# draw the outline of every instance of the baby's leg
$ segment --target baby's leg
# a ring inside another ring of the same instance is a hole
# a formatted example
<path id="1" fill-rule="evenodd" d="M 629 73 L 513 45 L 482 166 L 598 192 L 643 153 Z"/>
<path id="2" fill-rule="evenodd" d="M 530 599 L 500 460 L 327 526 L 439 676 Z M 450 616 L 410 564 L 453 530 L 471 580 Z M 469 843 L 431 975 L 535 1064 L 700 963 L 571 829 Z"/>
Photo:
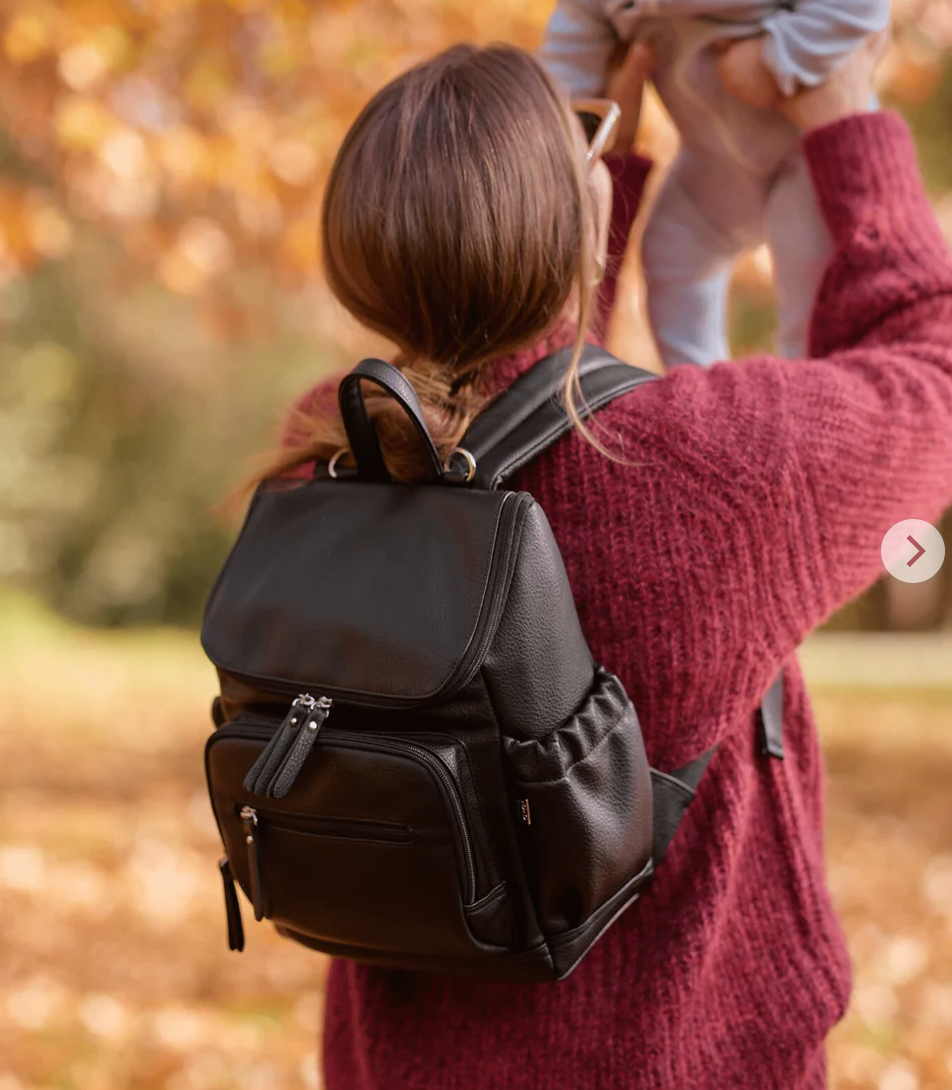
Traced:
<path id="1" fill-rule="evenodd" d="M 727 298 L 733 264 L 742 250 L 762 234 L 764 180 L 747 175 L 741 168 L 724 160 L 713 160 L 682 149 L 653 206 L 642 244 L 642 258 L 647 289 L 647 313 L 660 354 L 666 366 L 689 362 L 705 366 L 731 357 L 726 330 Z"/>
<path id="2" fill-rule="evenodd" d="M 832 241 L 818 205 L 806 162 L 801 153 L 795 153 L 781 168 L 768 196 L 766 219 L 767 238 L 773 256 L 778 307 L 777 350 L 785 358 L 802 358 L 808 354 L 810 324 L 817 290 L 832 252 Z"/>

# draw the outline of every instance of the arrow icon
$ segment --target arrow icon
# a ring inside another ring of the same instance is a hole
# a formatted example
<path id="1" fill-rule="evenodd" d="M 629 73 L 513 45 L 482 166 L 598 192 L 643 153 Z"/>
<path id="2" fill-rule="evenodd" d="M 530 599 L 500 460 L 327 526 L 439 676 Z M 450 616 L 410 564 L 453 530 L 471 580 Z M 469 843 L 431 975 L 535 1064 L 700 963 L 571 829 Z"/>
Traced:
<path id="1" fill-rule="evenodd" d="M 918 561 L 925 552 L 925 549 L 910 535 L 906 538 L 918 550 L 915 556 L 906 563 L 910 567 Z"/>
<path id="2" fill-rule="evenodd" d="M 880 550 L 884 568 L 894 578 L 906 583 L 922 583 L 936 576 L 942 567 L 946 556 L 946 544 L 938 530 L 930 524 L 918 519 L 907 519 L 893 525 L 885 534 Z"/>

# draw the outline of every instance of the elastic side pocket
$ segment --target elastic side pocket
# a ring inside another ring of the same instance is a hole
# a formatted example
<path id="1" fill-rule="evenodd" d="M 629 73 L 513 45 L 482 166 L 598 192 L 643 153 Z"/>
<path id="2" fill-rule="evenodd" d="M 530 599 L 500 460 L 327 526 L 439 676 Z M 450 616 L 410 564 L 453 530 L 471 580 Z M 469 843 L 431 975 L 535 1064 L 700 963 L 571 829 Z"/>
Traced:
<path id="1" fill-rule="evenodd" d="M 598 667 L 589 697 L 569 720 L 541 740 L 525 741 L 504 737 L 503 744 L 525 834 L 527 871 L 534 886 L 538 913 L 543 932 L 549 937 L 578 927 L 619 890 L 643 871 L 652 855 L 652 783 L 637 715 L 618 678 Z"/>

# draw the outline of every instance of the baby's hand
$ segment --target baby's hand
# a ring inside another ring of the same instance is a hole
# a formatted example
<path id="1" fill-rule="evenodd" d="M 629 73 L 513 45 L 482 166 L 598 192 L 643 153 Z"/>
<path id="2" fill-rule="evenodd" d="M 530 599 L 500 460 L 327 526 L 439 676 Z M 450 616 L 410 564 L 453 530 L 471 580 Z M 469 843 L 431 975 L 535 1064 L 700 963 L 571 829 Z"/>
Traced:
<path id="1" fill-rule="evenodd" d="M 781 95 L 775 77 L 763 59 L 763 36 L 742 39 L 725 47 L 718 62 L 719 73 L 725 86 L 730 93 L 743 102 L 753 107 L 766 110 L 774 108 Z"/>

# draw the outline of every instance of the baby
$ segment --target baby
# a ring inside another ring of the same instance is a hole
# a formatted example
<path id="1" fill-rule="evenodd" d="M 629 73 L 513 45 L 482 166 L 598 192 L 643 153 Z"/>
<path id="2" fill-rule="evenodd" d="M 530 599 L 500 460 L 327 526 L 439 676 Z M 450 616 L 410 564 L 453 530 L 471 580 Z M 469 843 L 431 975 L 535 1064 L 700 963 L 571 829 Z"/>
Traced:
<path id="1" fill-rule="evenodd" d="M 680 151 L 655 203 L 644 235 L 642 256 L 648 292 L 649 320 L 664 362 L 707 364 L 730 357 L 726 336 L 726 301 L 732 267 L 740 252 L 766 241 L 772 254 L 779 305 L 778 351 L 793 358 L 806 354 L 812 305 L 831 247 L 799 146 L 799 132 L 772 107 L 778 98 L 821 83 L 864 37 L 887 26 L 890 0 L 561 0 L 549 23 L 541 60 L 574 99 L 603 95 L 608 67 L 619 42 L 644 41 L 655 47 L 654 85 L 681 137 Z"/>

